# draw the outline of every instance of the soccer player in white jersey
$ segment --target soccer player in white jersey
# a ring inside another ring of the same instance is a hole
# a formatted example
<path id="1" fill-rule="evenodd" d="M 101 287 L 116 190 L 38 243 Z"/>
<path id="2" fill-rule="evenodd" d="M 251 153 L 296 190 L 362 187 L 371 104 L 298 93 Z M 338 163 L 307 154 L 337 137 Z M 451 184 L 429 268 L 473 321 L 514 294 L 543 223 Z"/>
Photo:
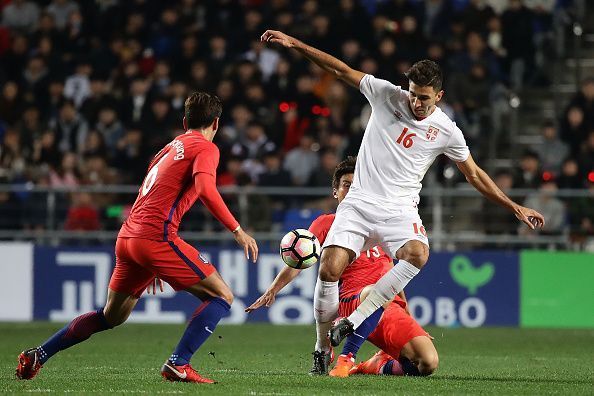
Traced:
<path id="1" fill-rule="evenodd" d="M 416 62 L 406 74 L 409 80 L 408 92 L 389 82 L 353 69 L 338 59 L 279 31 L 268 30 L 261 36 L 261 40 L 295 50 L 326 71 L 361 91 L 372 105 L 372 112 L 359 150 L 353 183 L 347 196 L 338 207 L 335 220 L 323 245 L 320 269 L 314 296 L 314 314 L 317 330 L 317 339 L 314 356 L 314 366 L 322 367 L 320 374 L 326 373 L 331 344 L 335 346 L 362 324 L 371 314 L 401 291 L 426 263 L 429 255 L 428 239 L 417 209 L 422 179 L 437 155 L 444 154 L 455 162 L 470 184 L 486 197 L 510 210 L 517 218 L 532 229 L 544 225 L 544 217 L 535 210 L 521 206 L 506 196 L 473 160 L 461 131 L 452 120 L 435 105 L 443 96 L 441 71 L 438 65 L 428 60 Z M 374 245 L 380 245 L 391 257 L 399 260 L 394 268 L 377 281 L 369 295 L 349 317 L 340 319 L 332 326 L 332 321 L 336 319 L 339 302 L 338 281 L 345 268 L 363 251 Z"/>

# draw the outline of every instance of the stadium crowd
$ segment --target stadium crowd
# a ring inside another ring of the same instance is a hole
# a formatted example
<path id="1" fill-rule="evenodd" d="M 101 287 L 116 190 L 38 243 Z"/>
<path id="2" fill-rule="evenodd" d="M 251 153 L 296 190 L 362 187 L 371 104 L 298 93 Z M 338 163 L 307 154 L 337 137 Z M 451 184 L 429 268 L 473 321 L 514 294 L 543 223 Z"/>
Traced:
<path id="1" fill-rule="evenodd" d="M 370 110 L 363 96 L 289 52 L 259 42 L 260 35 L 267 27 L 281 30 L 334 55 L 362 71 L 406 86 L 403 74 L 415 60 L 427 57 L 439 63 L 445 72 L 446 94 L 440 105 L 462 128 L 476 157 L 485 157 L 484 137 L 493 132 L 492 111 L 507 101 L 508 92 L 529 85 L 548 85 L 543 61 L 550 50 L 557 8 L 571 6 L 571 1 L 540 0 L 510 1 L 468 0 L 346 0 L 336 1 L 242 0 L 178 1 L 138 0 L 52 1 L 0 0 L 0 183 L 62 186 L 136 184 L 143 178 L 150 157 L 182 130 L 183 104 L 188 92 L 202 90 L 216 93 L 224 103 L 221 128 L 215 141 L 221 149 L 219 185 L 296 186 L 328 187 L 335 165 L 347 155 L 356 155 Z M 524 153 L 518 169 L 500 169 L 495 178 L 504 188 L 537 188 L 548 191 L 558 188 L 594 188 L 594 78 L 587 78 L 559 120 L 548 120 L 542 124 L 543 143 Z M 61 223 L 66 230 L 106 228 L 105 209 L 119 197 L 69 194 Z M 0 192 L 0 225 L 1 229 L 44 228 L 43 213 L 36 213 L 32 195 Z M 594 213 L 587 201 L 574 203 L 561 202 L 562 224 L 594 235 Z M 271 223 L 264 221 L 258 228 L 265 230 Z M 14 215 L 17 209 L 24 213 L 18 220 Z M 552 195 L 545 193 L 527 199 Z"/>

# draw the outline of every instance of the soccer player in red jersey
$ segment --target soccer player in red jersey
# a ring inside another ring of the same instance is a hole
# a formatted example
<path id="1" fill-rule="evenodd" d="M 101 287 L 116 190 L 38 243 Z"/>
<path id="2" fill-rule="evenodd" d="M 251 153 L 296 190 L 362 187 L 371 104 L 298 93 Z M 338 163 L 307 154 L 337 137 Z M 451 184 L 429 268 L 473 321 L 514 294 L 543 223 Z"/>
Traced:
<path id="1" fill-rule="evenodd" d="M 115 245 L 116 263 L 109 285 L 107 301 L 105 307 L 78 317 L 52 336 L 41 346 L 23 351 L 19 356 L 16 374 L 19 379 L 32 379 L 49 358 L 58 352 L 88 339 L 92 334 L 112 328 L 123 323 L 129 316 L 144 290 L 151 286 L 156 293 L 156 279 L 167 281 L 176 291 L 185 290 L 199 298 L 201 303 L 194 312 L 180 341 L 171 356 L 162 367 L 161 374 L 166 380 L 201 383 L 214 383 L 210 379 L 200 376 L 190 365 L 190 358 L 212 333 L 222 317 L 229 312 L 233 297 L 232 292 L 211 263 L 205 260 L 199 251 L 176 235 L 180 221 L 198 198 L 208 209 L 233 235 L 238 244 L 243 247 L 247 259 L 257 260 L 258 248 L 255 240 L 242 229 L 225 204 L 216 188 L 216 170 L 219 159 L 219 150 L 212 141 L 218 129 L 222 106 L 220 99 L 206 93 L 194 93 L 185 101 L 184 127 L 186 133 L 177 137 L 158 152 L 151 163 L 129 217 L 121 228 Z"/>
<path id="2" fill-rule="evenodd" d="M 345 377 L 352 374 L 430 375 L 438 366 L 438 354 L 429 336 L 407 311 L 404 293 L 400 293 L 390 302 L 378 310 L 353 333 L 349 335 L 334 369 L 329 372 L 330 376 Z M 339 317 L 349 316 L 368 295 L 373 284 L 394 266 L 393 261 L 378 245 L 360 254 L 360 257 L 348 266 L 340 277 L 339 288 Z M 277 276 L 266 292 L 245 311 L 250 312 L 263 306 L 270 306 L 275 300 L 276 294 L 302 271 L 286 266 Z M 355 165 L 355 158 L 349 157 L 337 166 L 333 179 L 334 196 L 340 201 L 344 199 L 352 183 Z M 334 220 L 334 213 L 318 217 L 308 229 L 323 243 Z M 355 366 L 355 357 L 365 338 L 381 349 L 370 359 Z M 326 373 L 332 354 L 325 354 L 318 360 L 314 351 L 314 365 L 310 373 L 315 374 Z"/>

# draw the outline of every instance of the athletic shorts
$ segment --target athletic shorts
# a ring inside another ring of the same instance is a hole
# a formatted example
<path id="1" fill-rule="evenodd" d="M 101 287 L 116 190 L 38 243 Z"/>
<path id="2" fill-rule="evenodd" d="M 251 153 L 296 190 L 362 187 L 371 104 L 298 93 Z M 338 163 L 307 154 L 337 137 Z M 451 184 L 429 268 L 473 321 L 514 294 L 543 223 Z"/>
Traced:
<path id="1" fill-rule="evenodd" d="M 335 219 L 324 242 L 323 247 L 338 246 L 354 251 L 358 259 L 361 251 L 365 251 L 376 245 L 380 245 L 386 253 L 396 259 L 396 252 L 407 242 L 411 240 L 417 240 L 429 246 L 428 239 L 416 206 L 412 199 L 402 198 L 402 205 L 395 205 L 389 208 L 347 195 L 337 208 Z"/>
<path id="2" fill-rule="evenodd" d="M 400 299 L 395 299 L 384 312 L 376 328 L 368 337 L 368 341 L 384 351 L 394 358 L 398 358 L 403 347 L 414 338 L 420 336 L 429 336 L 427 332 L 416 322 L 414 318 L 405 311 L 406 303 Z M 353 312 L 360 303 L 359 294 L 340 299 L 339 310 L 339 317 L 347 317 Z"/>
<path id="3" fill-rule="evenodd" d="M 109 288 L 118 292 L 140 297 L 156 276 L 166 282 L 176 290 L 183 290 L 199 282 L 216 271 L 215 267 L 204 259 L 196 249 L 178 237 L 174 240 L 164 242 L 138 238 L 117 238 L 115 251 L 116 255 L 116 264 L 109 283 Z"/>

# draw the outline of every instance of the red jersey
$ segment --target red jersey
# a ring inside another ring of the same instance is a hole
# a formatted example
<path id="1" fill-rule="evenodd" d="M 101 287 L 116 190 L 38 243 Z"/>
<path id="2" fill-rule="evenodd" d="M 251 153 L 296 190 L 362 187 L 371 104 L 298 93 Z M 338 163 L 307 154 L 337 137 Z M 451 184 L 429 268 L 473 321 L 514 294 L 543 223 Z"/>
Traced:
<path id="1" fill-rule="evenodd" d="M 163 148 L 153 159 L 128 218 L 122 226 L 118 236 L 164 241 L 174 240 L 177 236 L 178 227 L 183 216 L 192 206 L 199 197 L 193 177 L 199 173 L 205 173 L 215 178 L 219 159 L 219 151 L 217 146 L 205 138 L 200 132 L 189 132 L 177 137 Z M 227 222 L 232 229 L 239 224 L 232 217 Z"/>
<path id="2" fill-rule="evenodd" d="M 378 246 L 374 246 L 372 249 L 362 252 L 358 258 L 346 268 L 340 278 L 339 285 L 339 298 L 348 297 L 360 291 L 363 287 L 374 284 L 387 272 L 394 266 L 392 259 Z M 335 214 L 320 215 L 308 228 L 318 239 L 322 245 L 334 220 Z"/>

